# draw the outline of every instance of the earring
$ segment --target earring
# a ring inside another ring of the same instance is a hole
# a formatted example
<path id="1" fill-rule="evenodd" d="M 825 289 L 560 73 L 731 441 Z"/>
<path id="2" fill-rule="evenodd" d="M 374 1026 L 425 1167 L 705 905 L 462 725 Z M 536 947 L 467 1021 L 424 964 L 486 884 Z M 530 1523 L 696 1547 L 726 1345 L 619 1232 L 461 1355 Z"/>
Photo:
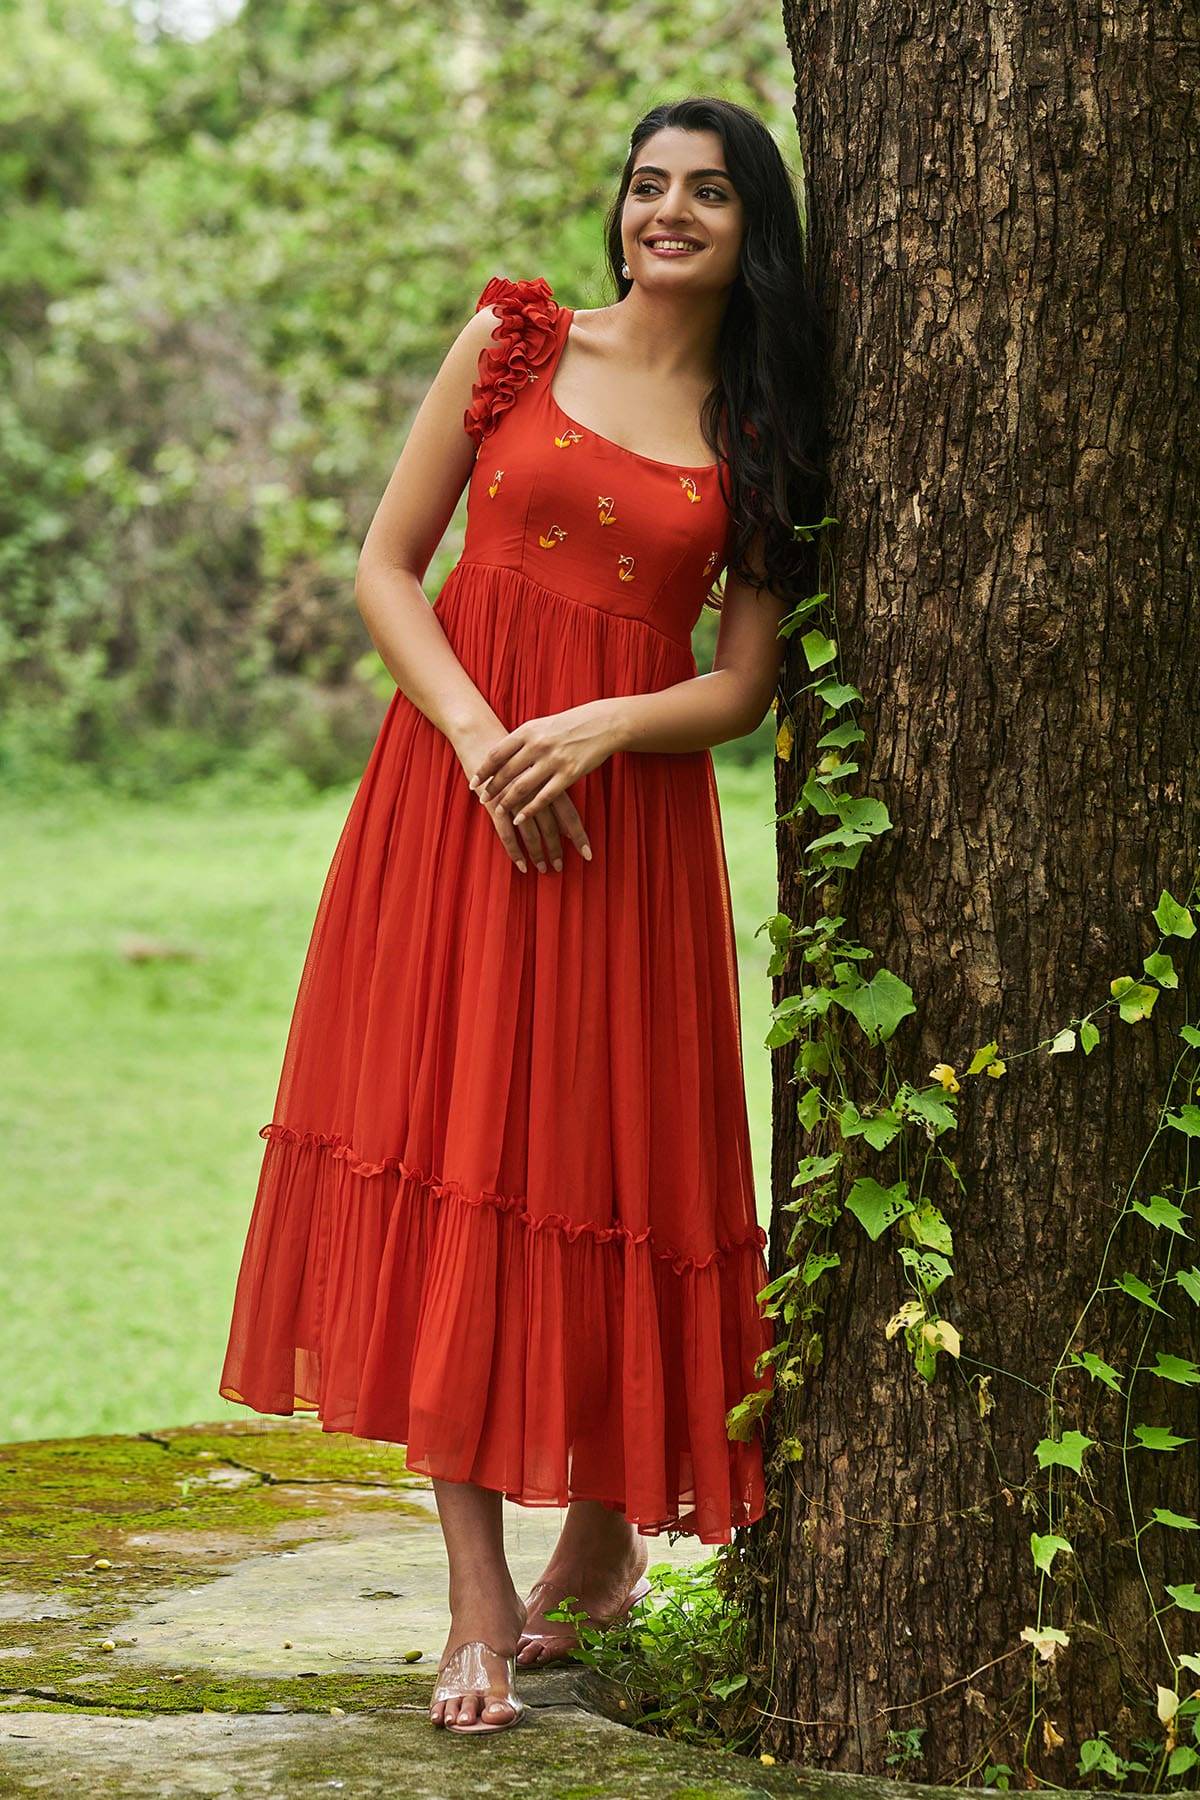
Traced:
<path id="1" fill-rule="evenodd" d="M 621 267 L 621 271 L 622 277 L 628 280 L 630 277 L 630 270 L 627 262 L 623 261 Z"/>

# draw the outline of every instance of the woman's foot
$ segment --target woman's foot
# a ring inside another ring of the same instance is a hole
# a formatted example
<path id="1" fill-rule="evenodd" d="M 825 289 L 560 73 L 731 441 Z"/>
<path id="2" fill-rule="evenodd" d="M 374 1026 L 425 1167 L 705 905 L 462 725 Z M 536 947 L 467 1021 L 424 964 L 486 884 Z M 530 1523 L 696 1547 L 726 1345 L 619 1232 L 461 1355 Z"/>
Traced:
<path id="1" fill-rule="evenodd" d="M 510 1681 L 512 1663 L 527 1611 L 509 1582 L 509 1592 L 496 1592 L 488 1597 L 477 1591 L 459 1606 L 452 1604 L 451 1626 L 441 1659 L 430 1714 L 432 1724 L 454 1730 L 500 1728 L 516 1723 L 523 1709 Z"/>
<path id="2" fill-rule="evenodd" d="M 525 1623 L 518 1642 L 516 1661 L 519 1667 L 535 1666 L 569 1656 L 578 1644 L 575 1631 L 567 1621 L 546 1619 L 546 1610 L 554 1610 L 566 1596 L 576 1596 L 571 1609 L 583 1611 L 599 1626 L 621 1615 L 629 1606 L 631 1593 L 639 1599 L 646 1588 L 638 1588 L 649 1560 L 645 1542 L 630 1521 L 599 1502 L 581 1501 L 570 1505 L 560 1538 L 545 1571 L 528 1595 Z"/>

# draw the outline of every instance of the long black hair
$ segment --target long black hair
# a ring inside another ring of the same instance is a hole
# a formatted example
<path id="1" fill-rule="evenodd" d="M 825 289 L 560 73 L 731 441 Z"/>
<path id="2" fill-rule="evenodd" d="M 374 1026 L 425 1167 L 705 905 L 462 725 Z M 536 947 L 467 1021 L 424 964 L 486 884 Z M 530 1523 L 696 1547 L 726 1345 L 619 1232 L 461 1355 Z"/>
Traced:
<path id="1" fill-rule="evenodd" d="M 743 205 L 745 227 L 739 267 L 720 330 L 718 379 L 701 406 L 703 435 L 722 464 L 721 478 L 734 521 L 728 570 L 757 589 L 765 586 L 781 600 L 794 603 L 806 595 L 810 553 L 792 527 L 818 524 L 823 512 L 825 439 L 823 397 L 825 338 L 805 255 L 805 241 L 793 179 L 769 129 L 751 109 L 719 97 L 697 96 L 656 105 L 638 121 L 605 226 L 607 259 L 619 298 L 624 298 L 633 283 L 622 275 L 621 217 L 632 173 L 644 140 L 665 127 L 716 132 L 723 142 L 726 167 Z M 762 564 L 757 572 L 747 559 L 760 531 Z"/>

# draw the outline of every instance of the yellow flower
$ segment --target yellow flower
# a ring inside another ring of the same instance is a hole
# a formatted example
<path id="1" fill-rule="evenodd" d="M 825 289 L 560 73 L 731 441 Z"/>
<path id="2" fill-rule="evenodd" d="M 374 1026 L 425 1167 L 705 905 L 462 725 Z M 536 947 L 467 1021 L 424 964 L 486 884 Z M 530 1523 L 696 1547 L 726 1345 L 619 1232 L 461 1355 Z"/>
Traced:
<path id="1" fill-rule="evenodd" d="M 929 1072 L 930 1078 L 939 1082 L 947 1091 L 958 1092 L 960 1088 L 953 1066 L 943 1062 L 938 1062 Z"/>
<path id="2" fill-rule="evenodd" d="M 760 1762 L 763 1766 L 770 1767 L 775 1766 L 776 1760 L 773 1755 L 766 1753 L 762 1753 L 759 1758 Z"/>

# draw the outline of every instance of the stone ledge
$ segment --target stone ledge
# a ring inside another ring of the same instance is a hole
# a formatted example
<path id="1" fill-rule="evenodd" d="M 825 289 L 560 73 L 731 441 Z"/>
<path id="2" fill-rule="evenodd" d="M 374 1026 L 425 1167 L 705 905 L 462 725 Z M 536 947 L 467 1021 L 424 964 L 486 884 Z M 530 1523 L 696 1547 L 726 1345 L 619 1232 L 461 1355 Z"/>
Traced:
<path id="1" fill-rule="evenodd" d="M 685 1800 L 803 1794 L 830 1800 L 959 1800 L 961 1791 L 786 1767 L 668 1742 L 617 1724 L 594 1678 L 569 1665 L 521 1676 L 528 1721 L 493 1737 L 456 1739 L 429 1726 L 426 1706 L 446 1628 L 444 1557 L 429 1483 L 407 1471 L 399 1447 L 322 1431 L 317 1420 L 253 1418 L 162 1431 L 0 1445 L 0 1796 L 87 1794 L 88 1800 L 332 1794 L 450 1800 L 469 1794 L 541 1800 Z M 510 1559 L 519 1585 L 538 1574 L 562 1518 L 558 1509 L 505 1508 Z M 662 1541 L 651 1561 L 683 1563 L 708 1553 L 694 1540 Z"/>

